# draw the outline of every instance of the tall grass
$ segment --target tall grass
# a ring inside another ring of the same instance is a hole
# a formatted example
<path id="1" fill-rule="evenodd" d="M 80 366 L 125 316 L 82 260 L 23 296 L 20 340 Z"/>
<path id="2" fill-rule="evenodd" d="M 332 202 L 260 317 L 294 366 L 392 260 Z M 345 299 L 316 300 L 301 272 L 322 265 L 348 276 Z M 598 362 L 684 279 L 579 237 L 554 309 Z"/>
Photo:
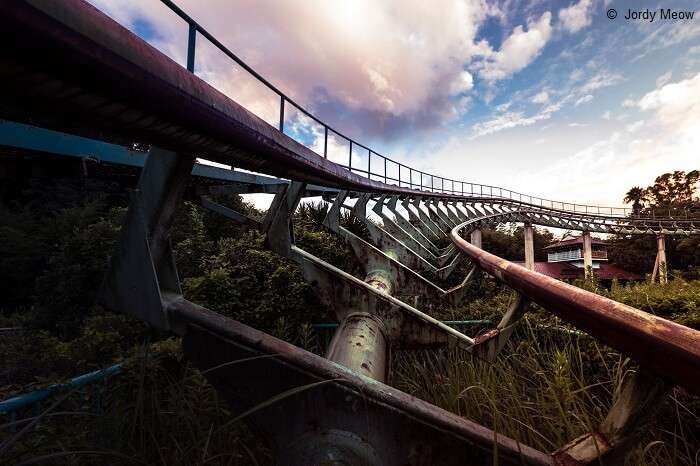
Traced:
<path id="1" fill-rule="evenodd" d="M 259 465 L 271 463 L 271 456 L 263 441 L 254 436 L 243 422 L 229 423 L 238 413 L 232 413 L 225 402 L 200 373 L 183 360 L 178 342 L 172 340 L 160 343 L 147 351 L 158 351 L 158 357 L 134 357 L 122 375 L 111 380 L 102 392 L 104 411 L 97 413 L 81 408 L 82 399 L 71 398 L 54 416 L 45 416 L 37 426 L 16 440 L 0 458 L 0 465 L 42 464 L 89 465 L 101 464 L 120 465 L 144 464 L 153 465 Z M 0 444 L 12 438 L 9 425 L 2 425 Z M 24 424 L 21 418 L 17 425 L 20 429 Z"/>
<path id="2" fill-rule="evenodd" d="M 394 361 L 395 386 L 415 396 L 482 424 L 540 450 L 552 452 L 582 434 L 596 429 L 607 413 L 621 387 L 623 378 L 636 368 L 631 362 L 587 337 L 553 331 L 543 331 L 527 323 L 514 337 L 495 362 L 491 363 L 468 355 L 458 350 L 406 352 L 397 352 Z M 674 389 L 653 425 L 627 460 L 627 465 L 697 465 L 700 457 L 700 421 L 697 397 L 690 396 L 683 389 Z"/>
<path id="3" fill-rule="evenodd" d="M 393 360 L 394 386 L 420 398 L 544 451 L 554 451 L 582 433 L 595 429 L 605 416 L 626 374 L 635 369 L 630 362 L 587 337 L 539 329 L 526 323 L 495 362 L 489 363 L 458 350 L 396 352 Z M 3 464 L 57 464 L 80 465 L 104 464 L 221 465 L 273 465 L 273 458 L 264 441 L 256 436 L 241 422 L 230 422 L 242 413 L 232 412 L 202 375 L 183 360 L 177 340 L 155 344 L 159 357 L 136 357 L 125 374 L 106 387 L 103 413 L 93 414 L 63 409 L 54 416 L 42 420 L 35 429 L 25 434 L 3 458 Z M 655 423 L 629 457 L 627 465 L 696 465 L 700 454 L 698 399 L 676 388 L 664 405 Z M 275 331 L 299 344 L 309 344 L 319 351 L 321 343 L 306 326 L 296 331 L 280 320 Z"/>

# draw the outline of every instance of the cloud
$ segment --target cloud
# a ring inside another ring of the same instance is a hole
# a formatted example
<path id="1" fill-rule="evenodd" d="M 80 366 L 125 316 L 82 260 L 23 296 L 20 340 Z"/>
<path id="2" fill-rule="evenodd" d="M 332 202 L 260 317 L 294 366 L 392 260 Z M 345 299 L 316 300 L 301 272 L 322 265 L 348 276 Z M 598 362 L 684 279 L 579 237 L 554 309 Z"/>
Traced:
<path id="1" fill-rule="evenodd" d="M 575 102 L 574 106 L 577 107 L 582 104 L 588 103 L 592 101 L 593 100 L 593 96 L 590 94 L 588 94 L 580 98 Z"/>
<path id="2" fill-rule="evenodd" d="M 672 78 L 672 71 L 668 71 L 657 78 L 656 83 L 657 87 L 663 86 L 665 84 L 669 82 Z"/>
<path id="3" fill-rule="evenodd" d="M 664 23 L 650 25 L 649 23 L 641 23 L 644 33 L 644 37 L 629 47 L 630 50 L 638 52 L 638 55 L 631 60 L 634 61 L 638 60 L 655 51 L 677 45 L 688 41 L 695 40 L 700 36 L 700 22 L 694 20 L 692 21 L 668 21 Z"/>
<path id="4" fill-rule="evenodd" d="M 645 121 L 644 120 L 640 120 L 633 123 L 626 125 L 626 130 L 631 133 L 633 133 L 637 131 L 644 125 Z"/>
<path id="5" fill-rule="evenodd" d="M 529 126 L 541 121 L 551 118 L 552 114 L 559 110 L 562 107 L 558 104 L 550 104 L 539 112 L 530 116 L 526 116 L 521 112 L 508 112 L 498 115 L 491 119 L 476 124 L 472 126 L 472 134 L 471 139 L 501 131 L 507 129 L 523 126 Z"/>
<path id="6" fill-rule="evenodd" d="M 617 73 L 612 73 L 606 70 L 604 70 L 597 73 L 587 80 L 585 84 L 580 89 L 580 93 L 589 93 L 596 90 L 618 84 L 624 81 L 623 76 Z"/>
<path id="7" fill-rule="evenodd" d="M 574 4 L 567 8 L 560 10 L 559 15 L 559 19 L 563 28 L 572 33 L 574 33 L 590 25 L 592 21 L 592 0 L 580 0 L 579 2 Z"/>
<path id="8" fill-rule="evenodd" d="M 634 106 L 645 114 L 645 118 L 626 125 L 624 131 L 615 131 L 608 137 L 595 142 L 536 173 L 521 175 L 525 178 L 532 176 L 544 181 L 540 187 L 544 194 L 566 193 L 572 199 L 619 204 L 627 189 L 633 186 L 650 184 L 659 174 L 675 170 L 687 170 L 696 169 L 698 165 L 697 149 L 700 145 L 700 72 L 688 79 L 662 85 L 644 95 Z M 606 174 L 614 173 L 616 180 L 611 184 L 607 178 L 581 176 L 582 173 Z"/>
<path id="9" fill-rule="evenodd" d="M 463 71 L 458 78 L 453 81 L 451 88 L 451 94 L 455 95 L 468 92 L 473 88 L 473 76 L 467 71 Z"/>
<path id="10" fill-rule="evenodd" d="M 496 106 L 496 111 L 501 112 L 505 112 L 509 109 L 512 104 L 512 101 L 510 101 Z"/>
<path id="11" fill-rule="evenodd" d="M 503 79 L 521 70 L 530 64 L 541 52 L 551 37 L 551 13 L 547 11 L 541 15 L 538 20 L 528 22 L 527 32 L 521 24 L 514 28 L 511 34 L 506 38 L 498 52 L 493 52 L 478 66 L 480 70 L 479 75 L 484 79 L 491 82 Z"/>
<path id="12" fill-rule="evenodd" d="M 353 121 L 348 130 L 354 136 L 395 136 L 397 131 L 427 128 L 439 125 L 458 116 L 465 108 L 465 100 L 461 96 L 473 88 L 472 75 L 463 68 L 476 57 L 493 53 L 487 42 L 475 39 L 483 21 L 499 12 L 481 0 L 446 0 L 437 8 L 419 0 L 406 0 L 399 4 L 366 0 L 339 2 L 312 0 L 300 2 L 280 2 L 273 0 L 179 0 L 178 5 L 259 73 L 292 98 L 332 124 Z M 152 41 L 180 62 L 184 61 L 187 36 L 186 24 L 157 1 L 124 0 L 119 2 L 107 0 L 90 1 L 133 31 L 148 25 Z M 265 90 L 239 80 L 244 74 L 200 35 L 197 40 L 197 71 L 213 83 L 225 86 L 228 93 L 245 106 L 255 106 L 264 118 L 274 116 L 275 97 Z"/>
<path id="13" fill-rule="evenodd" d="M 668 131 L 688 137 L 698 142 L 696 147 L 700 147 L 700 72 L 696 76 L 674 83 L 668 83 L 644 95 L 637 104 L 638 109 L 647 112 L 652 112 L 657 124 Z"/>
<path id="14" fill-rule="evenodd" d="M 605 120 L 610 120 L 612 116 L 612 114 L 610 110 L 606 111 L 602 114 L 601 118 Z"/>
<path id="15" fill-rule="evenodd" d="M 537 94 L 531 99 L 531 102 L 538 104 L 543 104 L 548 102 L 549 100 L 549 95 L 547 91 L 542 91 Z"/>

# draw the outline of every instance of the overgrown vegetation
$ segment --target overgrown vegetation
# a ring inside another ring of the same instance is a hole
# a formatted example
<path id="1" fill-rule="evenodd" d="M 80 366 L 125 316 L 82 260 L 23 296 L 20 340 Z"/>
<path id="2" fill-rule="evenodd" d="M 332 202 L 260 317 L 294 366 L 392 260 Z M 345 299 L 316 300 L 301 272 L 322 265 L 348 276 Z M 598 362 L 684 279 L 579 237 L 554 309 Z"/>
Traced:
<path id="1" fill-rule="evenodd" d="M 0 400 L 120 361 L 127 365 L 122 374 L 82 392 L 71 393 L 66 400 L 24 433 L 35 412 L 22 412 L 16 424 L 2 417 L 0 462 L 7 464 L 238 464 L 271 464 L 269 448 L 239 421 L 230 423 L 236 416 L 200 374 L 183 359 L 179 340 L 155 333 L 134 318 L 110 313 L 93 304 L 126 208 L 122 196 L 72 196 L 59 207 L 54 203 L 20 202 L 0 210 L 0 281 L 3 293 L 0 327 L 20 327 L 3 335 L 0 345 Z M 400 352 L 394 356 L 394 386 L 548 452 L 597 424 L 604 415 L 631 364 L 616 353 L 583 336 L 557 331 L 568 326 L 534 306 L 525 325 L 514 337 L 504 356 L 491 365 L 458 351 Z M 314 332 L 308 324 L 330 319 L 295 265 L 266 250 L 261 235 L 185 202 L 178 212 L 172 239 L 184 292 L 188 299 L 321 354 L 326 336 Z M 628 464 L 695 465 L 700 451 L 698 398 L 675 388 L 653 427 Z M 643 283 L 603 290 L 584 283 L 611 298 L 700 329 L 700 281 L 678 278 L 665 285 Z M 327 261 L 355 273 L 359 270 L 343 241 L 321 228 L 326 206 L 304 204 L 296 214 L 294 234 L 297 244 Z M 447 320 L 482 319 L 499 320 L 512 294 L 492 280 L 484 277 L 475 284 L 464 304 L 457 308 L 436 304 L 430 310 L 434 317 Z M 484 234 L 485 247 L 506 258 L 521 258 L 522 230 L 507 228 Z M 217 200 L 258 219 L 262 214 L 236 196 Z M 362 237 L 367 233 L 351 215 L 343 214 L 342 224 Z M 551 240 L 551 233 L 538 229 L 534 240 L 540 246 Z M 463 278 L 467 263 L 455 273 Z"/>

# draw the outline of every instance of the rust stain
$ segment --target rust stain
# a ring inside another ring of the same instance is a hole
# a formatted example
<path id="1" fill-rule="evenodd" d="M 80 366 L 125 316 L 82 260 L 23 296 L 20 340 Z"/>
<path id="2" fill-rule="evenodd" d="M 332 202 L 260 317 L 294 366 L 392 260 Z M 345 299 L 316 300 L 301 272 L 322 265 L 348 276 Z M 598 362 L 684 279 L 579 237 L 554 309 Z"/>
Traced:
<path id="1" fill-rule="evenodd" d="M 477 346 L 482 344 L 497 337 L 500 333 L 500 329 L 491 329 L 478 336 L 474 339 L 474 346 Z"/>

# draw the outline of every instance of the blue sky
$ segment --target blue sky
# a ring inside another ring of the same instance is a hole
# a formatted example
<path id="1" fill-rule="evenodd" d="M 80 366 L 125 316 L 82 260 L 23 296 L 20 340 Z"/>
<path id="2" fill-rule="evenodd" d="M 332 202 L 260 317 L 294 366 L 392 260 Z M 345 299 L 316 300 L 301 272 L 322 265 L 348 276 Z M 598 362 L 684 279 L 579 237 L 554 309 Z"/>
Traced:
<path id="1" fill-rule="evenodd" d="M 620 206 L 625 191 L 635 184 L 648 185 L 662 172 L 700 168 L 700 14 L 691 20 L 660 20 L 660 3 L 599 0 L 549 1 L 515 1 L 445 0 L 437 4 L 415 0 L 383 2 L 364 0 L 345 1 L 182 0 L 177 3 L 261 74 L 331 125 L 384 154 L 418 168 L 451 178 L 496 185 L 557 200 Z M 92 0 L 95 5 L 175 59 L 184 64 L 186 26 L 157 0 Z M 202 39 L 197 48 L 197 74 L 274 125 L 279 111 L 275 97 L 237 69 Z M 286 127 L 314 148 L 322 148 L 321 129 L 308 124 L 290 109 Z M 625 20 L 630 8 L 657 12 L 654 22 Z M 664 1 L 663 8 L 691 12 L 698 9 L 698 1 Z M 332 157 L 344 160 L 348 145 L 334 138 L 331 145 Z M 612 21 L 605 12 L 613 7 L 619 15 Z M 354 159 L 353 164 L 366 164 L 366 157 Z"/>

